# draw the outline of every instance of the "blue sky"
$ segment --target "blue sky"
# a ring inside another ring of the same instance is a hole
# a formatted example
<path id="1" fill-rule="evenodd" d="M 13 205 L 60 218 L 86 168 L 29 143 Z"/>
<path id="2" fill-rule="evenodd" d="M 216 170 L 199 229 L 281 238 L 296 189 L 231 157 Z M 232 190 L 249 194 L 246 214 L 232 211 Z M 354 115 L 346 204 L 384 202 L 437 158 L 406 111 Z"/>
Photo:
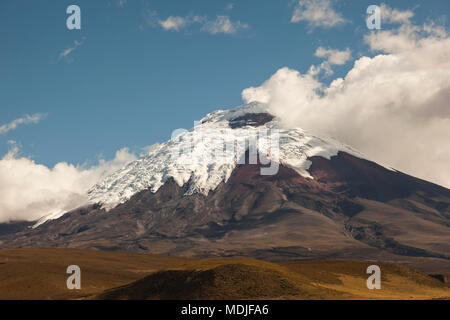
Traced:
<path id="1" fill-rule="evenodd" d="M 318 64 L 323 60 L 313 55 L 319 46 L 341 50 L 351 48 L 353 58 L 369 54 L 369 49 L 362 39 L 366 32 L 365 9 L 374 1 L 344 0 L 331 2 L 334 9 L 345 19 L 345 23 L 329 28 L 312 26 L 308 21 L 290 22 L 298 2 L 289 0 L 203 1 L 176 1 L 118 0 L 74 1 L 52 0 L 29 1 L 25 0 L 1 0 L 0 8 L 0 127 L 24 116 L 38 114 L 44 115 L 38 123 L 22 124 L 0 135 L 0 156 L 6 153 L 10 147 L 7 141 L 15 140 L 22 154 L 50 167 L 63 160 L 72 163 L 93 163 L 100 157 L 112 158 L 117 150 L 126 146 L 137 152 L 142 147 L 169 139 L 172 129 L 192 127 L 193 121 L 216 109 L 233 107 L 242 103 L 241 92 L 247 87 L 259 85 L 280 68 L 285 66 L 305 73 L 312 64 Z M 449 1 L 385 1 L 390 7 L 415 10 L 413 20 L 422 23 L 428 19 L 441 22 L 450 11 Z M 201 17 L 202 22 L 193 22 L 178 30 L 166 30 L 157 22 L 166 20 L 170 16 Z M 66 25 L 66 8 L 73 3 L 81 7 L 82 30 L 67 30 Z M 218 16 L 224 16 L 237 26 L 235 31 L 214 33 L 205 26 L 214 22 Z M 352 66 L 354 58 L 344 64 L 333 66 L 333 76 L 323 75 L 322 81 L 327 82 L 344 75 Z M 64 50 L 76 47 L 65 57 L 60 56 Z"/>

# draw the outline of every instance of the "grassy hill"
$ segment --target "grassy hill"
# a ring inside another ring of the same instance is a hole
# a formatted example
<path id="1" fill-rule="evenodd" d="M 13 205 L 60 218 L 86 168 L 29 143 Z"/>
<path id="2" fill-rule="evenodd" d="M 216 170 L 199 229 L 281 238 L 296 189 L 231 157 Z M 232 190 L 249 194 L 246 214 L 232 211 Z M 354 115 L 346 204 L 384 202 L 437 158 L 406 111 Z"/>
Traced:
<path id="1" fill-rule="evenodd" d="M 0 299 L 450 299 L 450 287 L 442 282 L 423 273 L 401 265 L 378 263 L 382 271 L 382 290 L 368 290 L 366 286 L 366 268 L 374 262 L 328 261 L 310 261 L 274 263 L 250 259 L 231 258 L 209 259 L 186 259 L 173 257 L 87 250 L 63 249 L 14 249 L 0 251 Z M 82 274 L 82 290 L 67 290 L 66 285 L 66 267 L 73 264 L 80 266 Z"/>

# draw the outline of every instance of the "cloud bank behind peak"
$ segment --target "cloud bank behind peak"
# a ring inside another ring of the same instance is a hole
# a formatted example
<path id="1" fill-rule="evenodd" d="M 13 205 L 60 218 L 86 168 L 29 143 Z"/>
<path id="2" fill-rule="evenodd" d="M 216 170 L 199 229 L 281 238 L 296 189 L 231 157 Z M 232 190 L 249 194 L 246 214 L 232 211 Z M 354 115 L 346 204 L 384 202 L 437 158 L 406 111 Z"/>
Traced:
<path id="1" fill-rule="evenodd" d="M 410 174 L 450 187 L 450 147 L 449 142 L 450 130 L 450 61 L 447 56 L 450 51 L 450 39 L 443 28 L 433 25 L 416 26 L 409 23 L 409 15 L 396 10 L 391 19 L 403 23 L 397 28 L 371 32 L 363 38 L 375 55 L 373 57 L 365 56 L 358 58 L 345 77 L 334 79 L 328 86 L 318 79 L 315 66 L 311 67 L 305 74 L 289 68 L 281 68 L 260 86 L 243 89 L 242 96 L 245 102 L 258 101 L 268 104 L 273 113 L 281 117 L 288 126 L 298 126 L 316 133 L 334 137 L 360 150 L 374 160 Z M 330 58 L 333 54 L 323 49 L 315 54 Z"/>

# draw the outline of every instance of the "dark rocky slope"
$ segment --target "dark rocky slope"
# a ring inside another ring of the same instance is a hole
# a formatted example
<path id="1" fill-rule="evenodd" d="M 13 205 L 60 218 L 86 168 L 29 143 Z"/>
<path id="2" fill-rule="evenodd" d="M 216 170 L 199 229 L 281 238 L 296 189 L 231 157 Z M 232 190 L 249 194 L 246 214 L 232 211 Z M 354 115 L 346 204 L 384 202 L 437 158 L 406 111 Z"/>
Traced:
<path id="1" fill-rule="evenodd" d="M 244 256 L 270 260 L 286 260 L 332 258 L 364 260 L 375 259 L 407 263 L 432 271 L 450 271 L 450 190 L 341 152 L 330 160 L 313 156 L 310 172 L 314 179 L 303 178 L 292 169 L 282 166 L 276 176 L 260 176 L 260 165 L 242 165 L 237 167 L 228 181 L 220 185 L 207 196 L 199 194 L 183 196 L 189 185 L 179 187 L 173 180 L 169 180 L 155 193 L 146 190 L 134 195 L 131 199 L 108 212 L 95 205 L 73 211 L 56 220 L 48 222 L 38 228 L 0 236 L 1 247 L 62 247 L 91 248 L 199 257 L 226 256 Z"/>

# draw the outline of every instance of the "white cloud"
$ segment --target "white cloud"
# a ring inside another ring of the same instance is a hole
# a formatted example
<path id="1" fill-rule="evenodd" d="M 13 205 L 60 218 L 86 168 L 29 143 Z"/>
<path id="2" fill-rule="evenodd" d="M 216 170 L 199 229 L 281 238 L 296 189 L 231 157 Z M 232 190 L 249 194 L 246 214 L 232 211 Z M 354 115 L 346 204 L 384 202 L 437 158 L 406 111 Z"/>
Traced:
<path id="1" fill-rule="evenodd" d="M 169 31 L 179 31 L 193 24 L 197 24 L 200 25 L 200 30 L 212 34 L 217 34 L 221 33 L 228 34 L 234 34 L 240 30 L 249 28 L 248 24 L 237 21 L 232 21 L 229 16 L 223 15 L 217 16 L 214 20 L 210 20 L 205 16 L 189 15 L 184 17 L 178 16 L 170 16 L 163 20 L 157 19 L 158 23 L 164 30 Z M 156 13 L 152 11 L 152 21 L 155 19 Z"/>
<path id="2" fill-rule="evenodd" d="M 292 23 L 296 23 L 302 21 L 308 22 L 311 27 L 331 27 L 345 23 L 346 21 L 341 14 L 335 11 L 331 4 L 331 0 L 299 0 L 294 10 L 291 20 Z"/>
<path id="3" fill-rule="evenodd" d="M 414 14 L 412 10 L 404 10 L 394 9 L 383 3 L 383 4 L 380 5 L 380 11 L 382 22 L 383 23 L 410 23 L 410 19 L 414 16 Z"/>
<path id="4" fill-rule="evenodd" d="M 226 34 L 235 34 L 238 30 L 243 29 L 248 29 L 249 27 L 248 25 L 239 21 L 232 22 L 228 16 L 217 16 L 215 20 L 207 21 L 203 26 L 201 30 L 213 34 L 223 33 Z"/>
<path id="5" fill-rule="evenodd" d="M 351 59 L 351 50 L 348 48 L 344 50 L 330 49 L 331 48 L 325 49 L 326 48 L 319 46 L 314 54 L 316 57 L 326 58 L 327 62 L 332 65 L 342 65 L 344 64 Z"/>
<path id="6" fill-rule="evenodd" d="M 158 22 L 163 29 L 167 30 L 171 30 L 178 31 L 186 26 L 191 23 L 191 20 L 187 17 L 174 16 L 170 16 L 165 20 L 159 20 Z"/>
<path id="7" fill-rule="evenodd" d="M 400 52 L 404 52 L 409 50 L 413 50 L 416 48 L 418 37 L 418 27 L 409 25 L 403 25 L 397 29 L 379 30 L 375 32 L 371 32 L 364 37 L 365 42 L 370 46 L 371 50 L 376 51 L 382 51 L 391 53 Z"/>
<path id="8" fill-rule="evenodd" d="M 450 39 L 443 29 L 432 25 L 414 26 L 409 23 L 404 23 L 395 30 L 381 30 L 370 33 L 364 38 L 370 48 L 384 53 L 370 57 L 364 56 L 355 61 L 353 67 L 344 78 L 337 78 L 328 86 L 317 79 L 317 67 L 313 66 L 304 74 L 288 68 L 282 68 L 260 86 L 246 89 L 241 93 L 245 102 L 258 101 L 268 103 L 273 113 L 281 117 L 288 126 L 298 126 L 319 134 L 332 136 L 351 145 L 365 153 L 369 158 L 416 176 L 450 187 L 450 106 L 450 60 L 448 56 L 450 49 Z M 395 18 L 403 22 L 407 18 Z"/>
<path id="9" fill-rule="evenodd" d="M 59 60 L 63 59 L 63 58 L 67 59 L 68 63 L 69 62 L 73 61 L 69 58 L 69 55 L 79 47 L 83 45 L 86 38 L 87 37 L 82 37 L 81 41 L 74 41 L 74 45 L 63 50 L 59 55 Z"/>
<path id="10" fill-rule="evenodd" d="M 0 134 L 5 134 L 12 130 L 16 129 L 19 125 L 26 124 L 37 123 L 45 117 L 45 115 L 38 113 L 37 114 L 31 115 L 26 115 L 20 118 L 14 120 L 9 123 L 1 125 L 0 128 Z"/>
<path id="11" fill-rule="evenodd" d="M 72 165 L 62 161 L 51 168 L 37 163 L 31 159 L 19 155 L 18 147 L 14 144 L 11 149 L 0 161 L 0 223 L 12 221 L 34 221 L 42 217 L 50 215 L 56 217 L 70 210 L 85 204 L 87 200 L 86 191 L 101 179 L 131 161 L 137 158 L 132 154 L 125 148 L 117 151 L 114 159 L 109 161 L 101 160 L 97 165 L 90 167 Z"/>
<path id="12" fill-rule="evenodd" d="M 380 7 L 382 24 L 382 29 L 368 34 L 364 37 L 365 42 L 369 45 L 370 49 L 374 51 L 381 51 L 391 53 L 404 52 L 410 50 L 414 50 L 418 47 L 422 46 L 427 39 L 442 38 L 447 38 L 447 30 L 442 26 L 438 25 L 433 21 L 425 23 L 421 26 L 412 24 L 411 20 L 414 16 L 414 12 L 411 10 L 402 10 L 394 9 L 383 3 Z M 399 28 L 383 28 L 383 23 L 392 24 L 398 24 Z"/>

